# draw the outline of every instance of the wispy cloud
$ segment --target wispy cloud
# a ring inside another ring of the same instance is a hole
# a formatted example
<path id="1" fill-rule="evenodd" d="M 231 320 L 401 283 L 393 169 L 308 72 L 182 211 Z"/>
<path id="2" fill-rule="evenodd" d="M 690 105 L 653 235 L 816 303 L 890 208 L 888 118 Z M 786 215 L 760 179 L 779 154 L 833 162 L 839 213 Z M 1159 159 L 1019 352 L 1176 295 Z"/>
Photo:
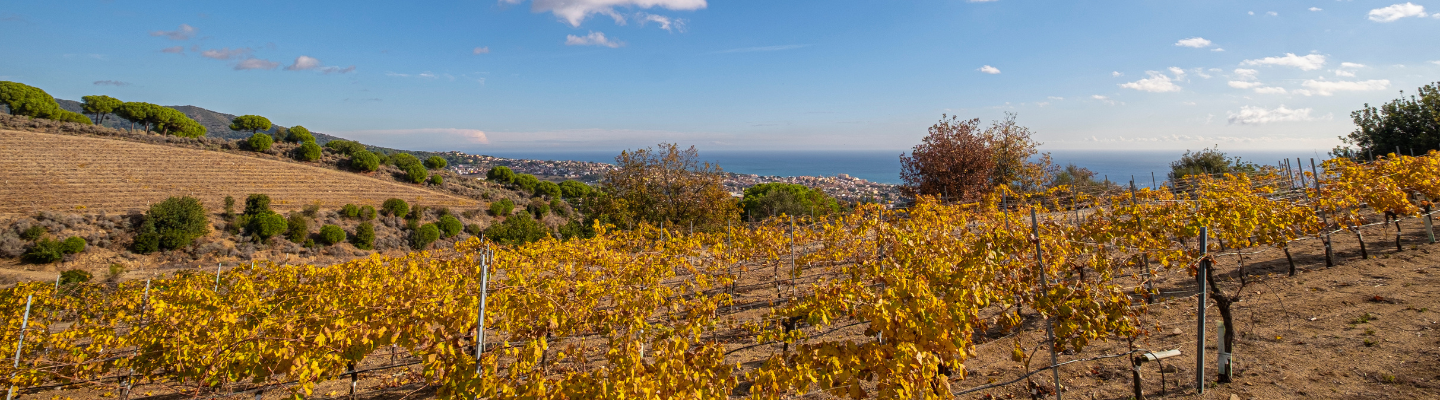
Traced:
<path id="1" fill-rule="evenodd" d="M 635 14 L 636 17 L 642 26 L 651 22 L 659 24 L 660 29 L 670 32 L 685 32 L 685 19 L 673 18 L 665 16 L 640 12 Z"/>
<path id="2" fill-rule="evenodd" d="M 1323 9 L 1316 7 L 1311 7 L 1307 10 L 1314 12 L 1324 11 L 1323 10 Z"/>
<path id="3" fill-rule="evenodd" d="M 1281 57 L 1267 57 L 1259 59 L 1251 59 L 1242 61 L 1242 65 L 1252 66 L 1257 65 L 1271 65 L 1295 67 L 1305 71 L 1315 70 L 1323 67 L 1326 61 L 1326 56 L 1317 54 L 1312 54 L 1304 56 L 1298 56 L 1292 53 L 1287 53 Z"/>
<path id="4" fill-rule="evenodd" d="M 490 50 L 487 45 L 487 47 L 475 47 L 472 51 L 472 55 L 475 55 L 486 54 L 490 53 Z"/>
<path id="5" fill-rule="evenodd" d="M 1312 109 L 1308 108 L 1298 109 L 1291 109 L 1281 105 L 1273 109 L 1267 109 L 1262 107 L 1250 106 L 1242 106 L 1241 110 L 1237 112 L 1230 112 L 1228 118 L 1229 124 L 1252 125 L 1266 124 L 1270 123 L 1279 122 L 1308 121 L 1313 119 L 1311 116 Z"/>
<path id="6" fill-rule="evenodd" d="M 707 0 L 532 0 L 532 12 L 549 12 L 573 27 L 578 27 L 589 16 L 597 14 L 609 16 L 619 23 L 624 24 L 624 16 L 614 9 L 625 7 L 635 7 L 644 9 L 659 8 L 677 11 L 691 11 L 707 8 Z M 502 3 L 517 4 L 522 3 L 527 0 L 501 0 Z"/>
<path id="7" fill-rule="evenodd" d="M 131 84 L 129 83 L 120 81 L 110 80 L 102 80 L 93 82 L 94 85 L 101 86 L 127 86 Z"/>
<path id="8" fill-rule="evenodd" d="M 587 36 L 567 35 L 565 45 L 570 46 L 600 46 L 612 48 L 617 48 L 623 46 L 623 42 L 613 40 L 607 37 L 601 32 L 591 31 Z"/>
<path id="9" fill-rule="evenodd" d="M 1384 90 L 1389 87 L 1390 81 L 1385 79 L 1379 80 L 1353 81 L 1334 81 L 1306 80 L 1301 85 L 1307 89 L 1296 90 L 1295 93 L 1306 95 L 1330 96 L 1339 91 L 1373 91 Z"/>
<path id="10" fill-rule="evenodd" d="M 1389 6 L 1370 10 L 1368 14 L 1368 19 L 1372 21 L 1386 23 L 1391 22 L 1408 17 L 1424 17 L 1428 16 L 1423 6 L 1407 2 L 1403 4 L 1396 4 Z"/>
<path id="11" fill-rule="evenodd" d="M 1173 92 L 1183 89 L 1172 82 L 1171 78 L 1157 71 L 1147 71 L 1149 78 L 1142 79 L 1132 82 L 1124 83 L 1119 85 L 1119 87 L 1154 93 Z"/>
<path id="12" fill-rule="evenodd" d="M 194 36 L 198 31 L 197 29 L 187 24 L 181 24 L 177 30 L 173 31 L 152 31 L 149 35 L 159 37 L 165 37 L 174 40 L 187 40 Z"/>
<path id="13" fill-rule="evenodd" d="M 272 70 L 279 67 L 280 63 L 275 62 L 263 59 L 254 58 L 250 58 L 241 61 L 235 65 L 234 70 L 253 70 L 257 69 Z"/>
<path id="14" fill-rule="evenodd" d="M 1263 84 L 1259 82 L 1237 81 L 1228 81 L 1227 84 L 1231 87 L 1241 89 L 1247 89 L 1257 87 L 1263 85 Z"/>
<path id="15" fill-rule="evenodd" d="M 248 57 L 253 51 L 253 49 L 247 47 L 245 48 L 238 48 L 232 49 L 226 48 L 205 50 L 200 54 L 204 57 L 220 60 L 224 60 Z"/>
<path id="16" fill-rule="evenodd" d="M 1112 106 L 1119 104 L 1123 104 L 1107 97 L 1102 95 L 1092 95 L 1091 98 L 1093 99 Z"/>
<path id="17" fill-rule="evenodd" d="M 345 131 L 335 132 L 335 135 L 368 143 L 383 143 L 387 145 L 403 145 L 408 143 L 412 144 L 417 140 L 423 140 L 428 143 L 456 145 L 461 144 L 489 144 L 490 140 L 484 131 L 475 129 L 445 128 L 419 128 L 417 129 L 370 130 Z M 379 101 L 379 99 L 356 99 L 355 101 L 363 102 L 370 101 Z"/>
<path id="18" fill-rule="evenodd" d="M 349 73 L 355 71 L 356 67 L 352 65 L 352 66 L 343 67 L 333 66 L 326 66 L 319 69 L 322 73 L 327 74 L 342 74 Z"/>
<path id="19" fill-rule="evenodd" d="M 1195 48 L 1204 48 L 1209 46 L 1213 43 L 1209 40 L 1205 39 L 1201 37 L 1193 37 L 1189 38 L 1180 40 L 1174 44 L 1175 46 Z"/>
<path id="20" fill-rule="evenodd" d="M 977 70 L 983 73 L 990 74 L 999 74 L 1002 72 L 997 68 L 993 67 L 989 65 L 985 65 Z"/>
<path id="21" fill-rule="evenodd" d="M 183 46 L 173 46 L 171 47 L 165 48 L 161 50 L 162 53 L 183 54 L 184 50 Z"/>

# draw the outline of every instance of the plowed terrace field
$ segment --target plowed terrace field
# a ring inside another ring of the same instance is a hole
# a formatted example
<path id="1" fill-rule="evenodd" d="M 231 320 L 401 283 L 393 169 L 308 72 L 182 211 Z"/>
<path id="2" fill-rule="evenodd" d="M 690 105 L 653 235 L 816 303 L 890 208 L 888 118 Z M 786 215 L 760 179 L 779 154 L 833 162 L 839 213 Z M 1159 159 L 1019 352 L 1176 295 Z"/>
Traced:
<path id="1" fill-rule="evenodd" d="M 297 209 L 317 201 L 325 208 L 336 208 L 348 203 L 379 206 L 387 198 L 400 198 L 419 206 L 478 207 L 479 201 L 428 190 L 422 187 L 298 163 L 263 159 L 216 151 L 198 150 L 106 139 L 20 131 L 0 130 L 0 213 L 29 213 L 44 210 L 81 210 L 120 213 L 144 209 L 169 197 L 187 195 L 200 199 L 207 208 L 218 212 L 226 195 L 234 196 L 241 210 L 246 194 L 267 193 L 272 199 L 272 207 L 281 210 Z"/>

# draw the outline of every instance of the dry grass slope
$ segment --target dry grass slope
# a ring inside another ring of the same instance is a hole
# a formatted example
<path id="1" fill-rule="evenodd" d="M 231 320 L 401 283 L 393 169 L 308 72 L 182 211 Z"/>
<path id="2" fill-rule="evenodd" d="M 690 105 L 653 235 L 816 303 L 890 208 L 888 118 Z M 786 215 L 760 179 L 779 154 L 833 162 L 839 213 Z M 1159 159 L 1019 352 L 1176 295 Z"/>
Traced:
<path id="1" fill-rule="evenodd" d="M 0 213 L 30 213 L 43 210 L 79 210 L 117 212 L 146 209 L 149 205 L 173 196 L 189 195 L 199 198 L 208 208 L 219 211 L 227 194 L 237 198 L 237 208 L 243 208 L 244 197 L 251 193 L 267 193 L 273 200 L 272 207 L 282 210 L 295 209 L 317 202 L 326 208 L 336 208 L 348 203 L 379 206 L 387 198 L 400 198 L 419 206 L 476 207 L 479 201 L 428 190 L 422 187 L 381 180 L 364 175 L 279 161 L 254 158 L 217 152 L 97 138 L 44 133 L 0 130 L 0 209 Z"/>

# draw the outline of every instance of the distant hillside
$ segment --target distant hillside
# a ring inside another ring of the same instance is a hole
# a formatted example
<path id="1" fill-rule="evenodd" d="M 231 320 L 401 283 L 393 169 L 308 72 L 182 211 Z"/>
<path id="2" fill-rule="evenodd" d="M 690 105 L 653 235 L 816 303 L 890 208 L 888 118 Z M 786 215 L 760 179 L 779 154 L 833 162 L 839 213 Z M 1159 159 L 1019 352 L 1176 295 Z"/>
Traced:
<path id="1" fill-rule="evenodd" d="M 180 111 L 201 124 L 207 128 L 207 137 L 226 139 L 244 139 L 252 135 L 249 131 L 234 131 L 229 129 L 229 125 L 236 115 L 222 113 L 190 105 L 182 106 L 165 106 Z M 75 112 L 83 113 L 82 103 L 73 100 L 57 99 L 61 108 Z M 117 128 L 131 128 L 131 124 L 127 121 L 112 115 L 102 126 Z M 333 140 L 342 139 L 337 137 L 312 131 L 318 144 L 323 144 Z M 273 133 L 283 126 L 275 125 L 267 133 Z"/>

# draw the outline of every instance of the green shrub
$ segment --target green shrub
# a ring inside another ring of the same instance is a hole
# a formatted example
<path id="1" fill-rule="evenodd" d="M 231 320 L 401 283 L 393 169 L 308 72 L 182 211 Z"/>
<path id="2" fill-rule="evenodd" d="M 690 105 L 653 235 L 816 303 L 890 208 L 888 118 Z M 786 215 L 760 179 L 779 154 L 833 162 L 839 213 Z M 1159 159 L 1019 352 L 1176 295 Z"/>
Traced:
<path id="1" fill-rule="evenodd" d="M 366 151 L 365 147 L 361 144 L 357 142 L 346 140 L 334 140 L 326 143 L 325 147 L 334 150 L 342 154 L 353 157 L 357 152 Z"/>
<path id="2" fill-rule="evenodd" d="M 250 217 L 249 232 L 262 240 L 267 240 L 272 237 L 288 231 L 288 225 L 285 217 L 273 212 L 270 212 Z"/>
<path id="3" fill-rule="evenodd" d="M 510 184 L 514 182 L 516 175 L 510 168 L 503 166 L 492 167 L 494 168 L 487 172 L 487 180 L 503 184 Z"/>
<path id="4" fill-rule="evenodd" d="M 302 161 L 313 162 L 319 160 L 323 153 L 322 149 L 312 141 L 304 142 L 304 143 L 296 149 L 296 158 Z"/>
<path id="5" fill-rule="evenodd" d="M 308 142 L 313 143 L 315 139 L 312 133 L 306 128 L 298 125 L 287 129 L 285 139 L 286 141 L 294 143 L 304 143 Z M 318 152 L 319 147 L 315 146 Z"/>
<path id="6" fill-rule="evenodd" d="M 381 153 L 376 153 L 377 159 L 381 165 L 393 165 L 393 158 L 387 154 Z"/>
<path id="7" fill-rule="evenodd" d="M 264 194 L 250 194 L 246 200 L 246 207 L 243 214 L 252 216 L 271 212 L 270 206 L 271 200 L 269 196 Z"/>
<path id="8" fill-rule="evenodd" d="M 439 220 L 437 224 L 443 235 L 443 237 L 448 238 L 452 237 L 458 234 L 464 227 L 463 223 L 452 215 L 444 215 Z"/>
<path id="9" fill-rule="evenodd" d="M 71 236 L 63 241 L 62 246 L 62 251 L 66 254 L 77 254 L 86 250 L 87 243 L 84 239 L 77 236 Z"/>
<path id="10" fill-rule="evenodd" d="M 397 153 L 390 156 L 395 166 L 403 168 L 412 165 L 423 166 L 419 159 L 408 153 Z"/>
<path id="11" fill-rule="evenodd" d="M 59 281 L 59 285 L 67 285 L 75 283 L 82 283 L 90 281 L 93 277 L 89 272 L 77 269 L 71 269 L 61 273 Z"/>
<path id="12" fill-rule="evenodd" d="M 547 231 L 527 213 L 520 213 L 506 218 L 504 222 L 492 226 L 484 231 L 485 237 L 498 243 L 505 244 L 520 244 L 533 242 L 539 240 L 547 235 Z"/>
<path id="13" fill-rule="evenodd" d="M 479 236 L 483 231 L 482 227 L 478 224 L 474 224 L 472 223 L 465 226 L 465 232 L 473 236 Z"/>
<path id="14" fill-rule="evenodd" d="M 592 187 L 581 182 L 573 180 L 568 180 L 557 185 L 560 187 L 562 197 L 566 199 L 577 199 L 582 198 L 589 194 L 593 191 Z"/>
<path id="15" fill-rule="evenodd" d="M 574 238 L 593 238 L 596 233 L 593 226 L 577 220 L 573 220 L 559 227 L 559 231 L 560 237 L 567 240 Z"/>
<path id="16" fill-rule="evenodd" d="M 502 200 L 490 203 L 489 210 L 493 216 L 507 216 L 511 214 L 515 207 L 514 202 L 509 199 L 502 199 Z"/>
<path id="17" fill-rule="evenodd" d="M 534 194 L 539 195 L 543 195 L 550 198 L 559 198 L 562 192 L 560 186 L 550 181 L 540 181 L 535 187 Z"/>
<path id="18" fill-rule="evenodd" d="M 438 227 L 432 223 L 428 223 L 420 226 L 412 232 L 411 239 L 413 248 L 417 250 L 422 250 L 426 249 L 437 240 L 439 239 L 441 233 Z"/>
<path id="19" fill-rule="evenodd" d="M 346 204 L 342 209 L 341 213 L 344 217 L 349 218 L 358 218 L 360 213 L 360 208 L 352 204 Z"/>
<path id="20" fill-rule="evenodd" d="M 140 253 L 146 253 L 158 250 L 171 250 L 188 246 L 193 240 L 208 233 L 209 227 L 206 211 L 198 199 L 187 196 L 183 197 L 173 197 L 152 206 L 146 215 L 136 239 L 134 250 Z"/>
<path id="21" fill-rule="evenodd" d="M 304 207 L 302 213 L 306 216 L 312 218 L 316 218 L 320 209 L 320 202 L 318 201 Z"/>
<path id="22" fill-rule="evenodd" d="M 308 248 L 312 248 L 316 246 L 315 240 L 307 238 L 302 245 L 303 247 Z"/>
<path id="23" fill-rule="evenodd" d="M 1179 182 L 1188 177 L 1203 175 L 1211 175 L 1227 173 L 1255 173 L 1260 169 L 1257 165 L 1243 160 L 1239 157 L 1228 157 L 1226 153 L 1220 151 L 1216 148 L 1206 148 L 1194 152 L 1187 150 L 1180 159 L 1170 163 L 1171 170 L 1166 177 L 1173 182 Z"/>
<path id="24" fill-rule="evenodd" d="M 435 175 L 431 175 L 430 178 L 430 184 L 434 186 L 442 186 L 443 184 L 443 177 L 437 174 Z"/>
<path id="25" fill-rule="evenodd" d="M 292 214 L 288 219 L 285 237 L 292 242 L 297 243 L 303 243 L 308 235 L 308 220 L 305 216 L 297 214 Z"/>
<path id="26" fill-rule="evenodd" d="M 400 217 L 407 216 L 411 207 L 404 200 L 396 198 L 390 198 L 383 203 L 381 208 L 386 215 Z"/>
<path id="27" fill-rule="evenodd" d="M 246 148 L 251 151 L 258 152 L 265 152 L 270 149 L 274 142 L 273 138 L 269 135 L 264 133 L 256 133 L 246 140 Z"/>
<path id="28" fill-rule="evenodd" d="M 362 207 L 360 211 L 360 215 L 361 219 L 366 221 L 373 220 L 376 215 L 376 211 L 374 207 L 367 205 Z"/>
<path id="29" fill-rule="evenodd" d="M 28 262 L 40 264 L 46 264 L 56 262 L 62 260 L 65 254 L 64 249 L 64 244 L 61 242 L 42 238 L 23 253 L 22 259 Z"/>
<path id="30" fill-rule="evenodd" d="M 352 169 L 365 172 L 372 172 L 378 170 L 380 162 L 376 155 L 363 149 L 351 154 L 349 164 Z"/>
<path id="31" fill-rule="evenodd" d="M 345 241 L 346 237 L 345 231 L 340 227 L 336 225 L 326 225 L 320 229 L 320 234 L 321 242 L 327 245 L 333 245 Z"/>
<path id="32" fill-rule="evenodd" d="M 448 167 L 448 162 L 444 158 L 437 156 L 431 156 L 424 161 L 424 166 L 430 169 L 442 169 Z"/>
<path id="33" fill-rule="evenodd" d="M 405 165 L 399 167 L 406 173 L 406 177 L 413 183 L 418 184 L 424 182 L 428 176 L 428 170 L 426 170 L 424 166 L 417 163 L 414 163 Z"/>
<path id="34" fill-rule="evenodd" d="M 20 233 L 20 237 L 25 240 L 32 241 L 37 240 L 44 236 L 47 232 L 46 228 L 42 226 L 37 225 L 33 225 Z"/>
<path id="35" fill-rule="evenodd" d="M 567 216 L 565 211 L 564 204 L 565 204 L 561 199 L 555 198 L 550 201 L 549 206 L 551 212 L 561 216 Z"/>
<path id="36" fill-rule="evenodd" d="M 224 200 L 224 216 L 226 220 L 230 220 L 234 218 L 234 213 L 235 199 L 231 196 L 227 195 Z"/>
<path id="37" fill-rule="evenodd" d="M 520 174 L 515 178 L 514 183 L 515 185 L 528 192 L 535 193 L 535 191 L 540 182 L 534 175 L 526 174 Z"/>
<path id="38" fill-rule="evenodd" d="M 372 223 L 368 222 L 362 222 L 356 229 L 356 233 L 352 239 L 353 244 L 356 248 L 368 250 L 373 248 L 373 242 L 375 238 L 374 227 Z"/>
<path id="39" fill-rule="evenodd" d="M 542 219 L 546 216 L 550 214 L 551 209 L 549 203 L 543 203 L 537 204 L 533 204 L 529 207 L 526 208 L 533 213 L 534 218 L 538 219 Z"/>

